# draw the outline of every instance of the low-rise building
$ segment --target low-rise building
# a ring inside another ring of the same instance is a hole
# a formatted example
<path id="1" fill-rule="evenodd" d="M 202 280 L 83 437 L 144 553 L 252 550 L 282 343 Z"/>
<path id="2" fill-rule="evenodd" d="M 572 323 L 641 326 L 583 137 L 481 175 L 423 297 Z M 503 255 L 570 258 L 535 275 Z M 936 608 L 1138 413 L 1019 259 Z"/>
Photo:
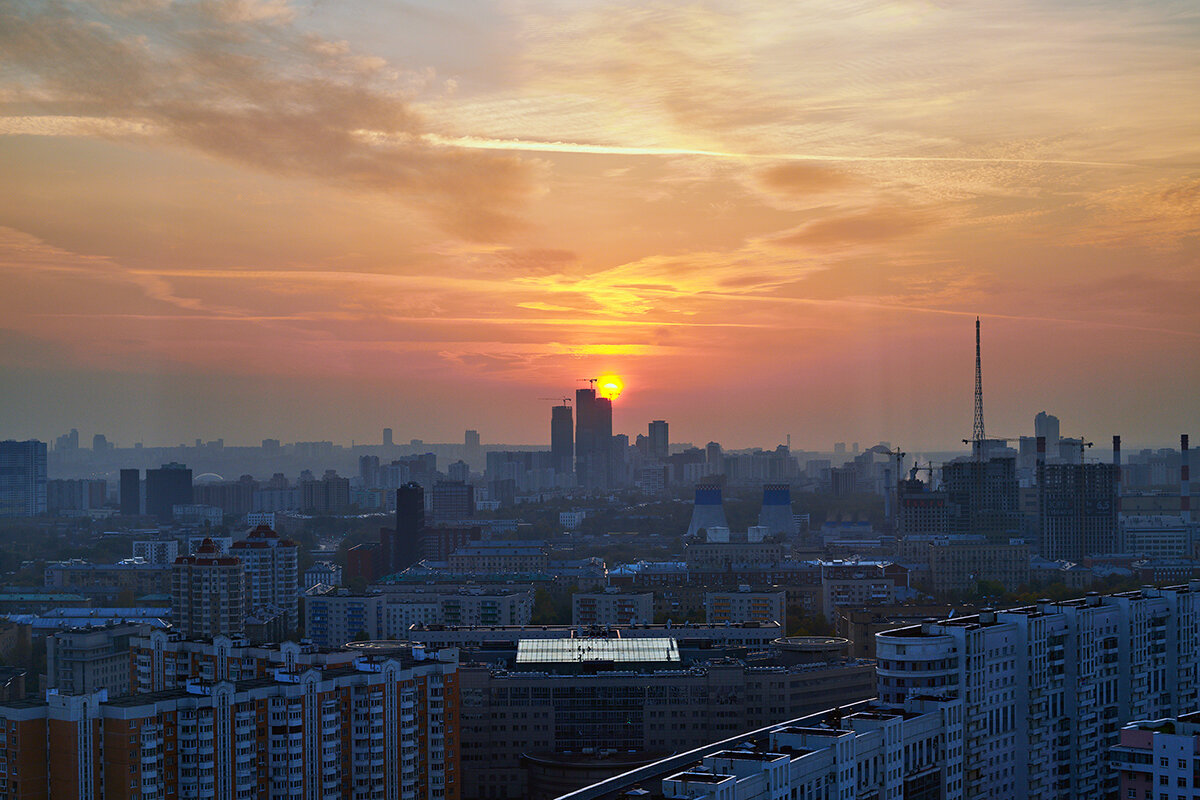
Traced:
<path id="1" fill-rule="evenodd" d="M 607 635 L 628 639 L 638 639 L 673 637 L 683 646 L 693 646 L 697 648 L 745 648 L 755 650 L 766 649 L 773 642 L 783 636 L 783 627 L 778 623 L 749 622 L 741 624 L 715 625 L 689 624 L 659 624 L 616 626 L 600 629 Z M 585 627 L 542 625 L 494 626 L 456 626 L 435 624 L 415 626 L 408 631 L 408 640 L 424 643 L 434 649 L 448 647 L 465 648 L 486 648 L 504 644 L 515 647 L 517 642 L 524 639 L 568 639 L 586 637 L 598 630 Z"/>
<path id="2" fill-rule="evenodd" d="M 132 552 L 133 557 L 143 559 L 146 563 L 158 565 L 171 565 L 179 554 L 179 541 L 173 538 L 162 538 L 158 539 L 133 541 Z"/>
<path id="3" fill-rule="evenodd" d="M 772 591 L 752 591 L 747 585 L 734 592 L 708 592 L 705 596 L 705 608 L 706 624 L 713 625 L 728 623 L 761 622 L 776 622 L 782 624 L 786 622 L 786 592 L 782 590 Z"/>
<path id="4" fill-rule="evenodd" d="M 1022 541 L 1006 543 L 990 542 L 959 542 L 941 540 L 931 543 L 928 549 L 932 589 L 935 594 L 942 596 L 970 591 L 981 581 L 998 582 L 1010 591 L 1030 583 L 1030 548 Z"/>
<path id="5" fill-rule="evenodd" d="M 340 565 L 330 562 L 317 562 L 304 573 L 304 588 L 308 589 L 318 584 L 322 584 L 339 588 L 342 584 L 342 569 Z"/>
<path id="6" fill-rule="evenodd" d="M 118 623 L 96 627 L 74 628 L 55 632 L 46 637 L 46 655 L 47 687 L 62 694 L 89 694 L 104 689 L 112 696 L 128 694 L 130 690 L 130 643 L 133 637 L 143 634 L 148 630 L 137 624 Z"/>
<path id="7" fill-rule="evenodd" d="M 572 597 L 572 625 L 597 625 L 608 626 L 652 623 L 654 618 L 654 598 L 651 592 L 625 592 L 615 589 L 611 589 L 601 592 L 575 593 Z"/>
<path id="8" fill-rule="evenodd" d="M 882 560 L 851 560 L 820 561 L 823 609 L 828 621 L 833 622 L 838 606 L 891 605 L 904 598 L 908 593 L 908 570 L 901 565 Z"/>

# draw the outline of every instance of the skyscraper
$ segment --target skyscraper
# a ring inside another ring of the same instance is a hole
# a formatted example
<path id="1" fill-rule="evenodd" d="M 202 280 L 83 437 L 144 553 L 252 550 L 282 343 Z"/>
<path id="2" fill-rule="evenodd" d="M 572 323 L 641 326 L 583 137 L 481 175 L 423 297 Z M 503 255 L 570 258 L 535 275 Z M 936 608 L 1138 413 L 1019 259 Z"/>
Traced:
<path id="1" fill-rule="evenodd" d="M 384 573 L 388 574 L 402 571 L 416 563 L 422 558 L 423 546 L 422 540 L 425 524 L 424 490 L 419 483 L 409 482 L 398 488 L 396 496 L 396 527 L 393 531 L 383 530 L 384 558 Z"/>
<path id="2" fill-rule="evenodd" d="M 136 469 L 120 469 L 120 475 L 119 492 L 120 512 L 123 516 L 138 516 L 141 512 L 141 486 L 140 471 Z"/>
<path id="3" fill-rule="evenodd" d="M 383 445 L 390 448 L 394 445 L 393 432 L 392 428 L 388 427 L 383 429 Z"/>
<path id="4" fill-rule="evenodd" d="M 1034 424 L 1034 437 L 1045 437 L 1048 458 L 1053 460 L 1058 458 L 1059 454 L 1060 426 L 1059 418 L 1044 411 L 1040 411 L 1035 417 Z"/>
<path id="5" fill-rule="evenodd" d="M 193 500 L 192 471 L 182 464 L 172 462 L 164 465 L 159 469 L 146 469 L 146 513 L 164 521 L 171 519 L 173 506 L 191 504 Z"/>
<path id="6" fill-rule="evenodd" d="M 610 471 L 612 431 L 612 400 L 597 396 L 594 388 L 576 390 L 576 470 L 578 485 L 589 490 L 607 490 L 610 485 Z"/>
<path id="7" fill-rule="evenodd" d="M 574 427 L 572 407 L 565 404 L 552 407 L 551 432 L 551 454 L 555 470 L 563 475 L 574 471 Z"/>
<path id="8" fill-rule="evenodd" d="M 653 420 L 648 427 L 648 435 L 651 458 L 663 461 L 669 456 L 669 444 L 668 423 L 663 420 Z"/>
<path id="9" fill-rule="evenodd" d="M 0 517 L 31 517 L 46 513 L 47 509 L 47 447 L 45 443 L 37 440 L 19 441 L 7 440 L 0 443 Z"/>
<path id="10" fill-rule="evenodd" d="M 465 431 L 464 438 L 464 460 L 469 464 L 477 467 L 480 465 L 482 458 L 481 439 L 478 431 L 469 429 Z"/>

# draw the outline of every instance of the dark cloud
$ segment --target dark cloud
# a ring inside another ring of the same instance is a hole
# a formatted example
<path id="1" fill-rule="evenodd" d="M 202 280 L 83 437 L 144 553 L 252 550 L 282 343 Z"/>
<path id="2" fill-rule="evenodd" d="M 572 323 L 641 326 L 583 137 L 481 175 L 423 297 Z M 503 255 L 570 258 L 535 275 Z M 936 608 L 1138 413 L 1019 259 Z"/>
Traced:
<path id="1" fill-rule="evenodd" d="M 411 106 L 412 95 L 430 75 L 402 72 L 380 59 L 355 54 L 344 44 L 300 32 L 292 23 L 292 11 L 280 0 L 204 0 L 200 2 L 78 4 L 71 2 L 17 3 L 0 6 L 0 88 L 8 91 L 7 112 L 97 117 L 143 124 L 153 137 L 276 174 L 317 179 L 350 188 L 384 192 L 422 207 L 443 226 L 468 239 L 493 239 L 520 223 L 512 210 L 533 190 L 533 168 L 515 157 L 441 148 L 423 143 L 424 122 Z"/>

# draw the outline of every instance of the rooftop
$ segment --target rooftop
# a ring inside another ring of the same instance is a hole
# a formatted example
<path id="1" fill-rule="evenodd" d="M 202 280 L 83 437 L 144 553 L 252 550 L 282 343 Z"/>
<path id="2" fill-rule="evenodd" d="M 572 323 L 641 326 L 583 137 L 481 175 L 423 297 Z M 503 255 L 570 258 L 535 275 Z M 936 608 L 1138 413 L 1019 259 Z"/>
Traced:
<path id="1" fill-rule="evenodd" d="M 622 639 L 597 638 L 578 639 L 523 639 L 518 642 L 516 664 L 603 662 L 630 663 L 666 662 L 680 662 L 680 657 L 677 642 L 671 638 Z"/>

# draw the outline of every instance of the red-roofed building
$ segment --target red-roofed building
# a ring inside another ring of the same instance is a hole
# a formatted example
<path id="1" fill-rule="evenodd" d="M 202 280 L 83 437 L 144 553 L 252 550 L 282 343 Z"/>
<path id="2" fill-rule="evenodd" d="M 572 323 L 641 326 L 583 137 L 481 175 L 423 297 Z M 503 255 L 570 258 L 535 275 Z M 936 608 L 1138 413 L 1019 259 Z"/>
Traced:
<path id="1" fill-rule="evenodd" d="M 241 561 L 245 572 L 245 613 L 258 615 L 285 614 L 287 632 L 294 632 L 299 625 L 298 604 L 298 545 L 293 541 L 282 537 L 268 526 L 260 525 L 244 539 L 233 543 L 231 553 Z"/>
<path id="2" fill-rule="evenodd" d="M 213 540 L 206 538 L 194 554 L 177 557 L 172 567 L 171 593 L 172 597 L 172 624 L 187 637 L 210 639 L 218 635 L 239 636 L 244 632 L 245 577 L 242 562 L 235 556 L 222 553 Z"/>

